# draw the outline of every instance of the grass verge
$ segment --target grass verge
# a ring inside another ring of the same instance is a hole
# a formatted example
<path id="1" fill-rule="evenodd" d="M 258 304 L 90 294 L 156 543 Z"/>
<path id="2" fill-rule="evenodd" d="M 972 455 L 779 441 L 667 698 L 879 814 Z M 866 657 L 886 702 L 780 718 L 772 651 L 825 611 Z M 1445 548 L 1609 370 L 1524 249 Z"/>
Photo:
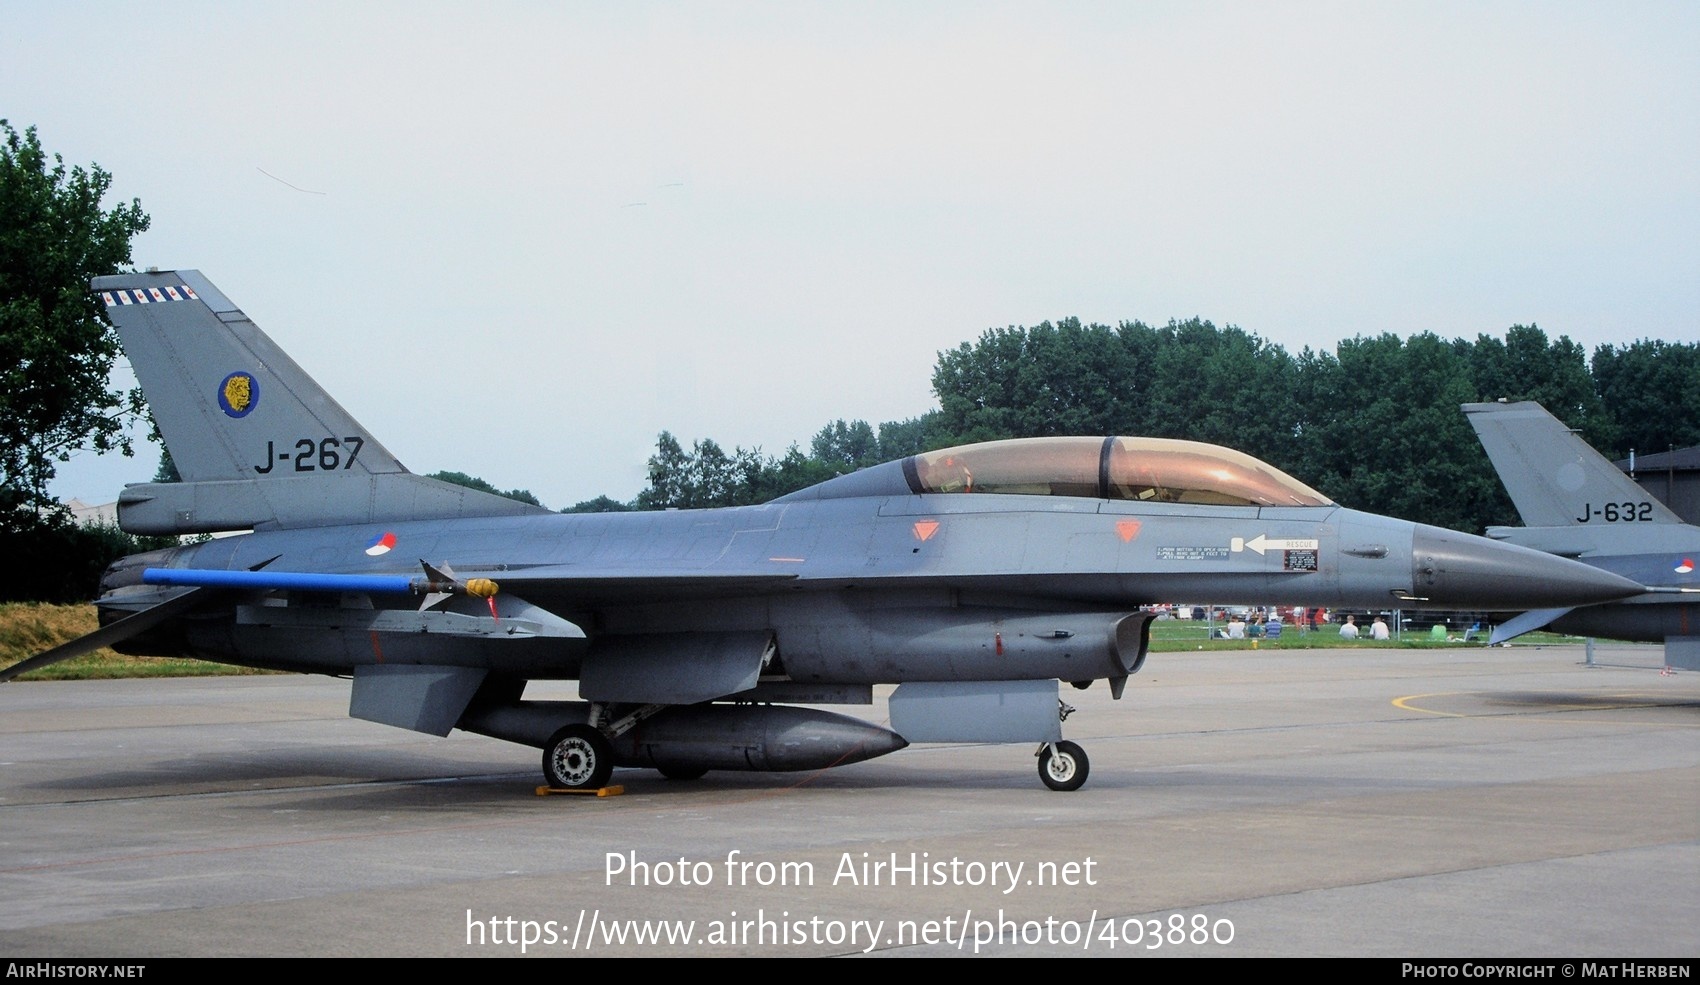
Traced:
<path id="1" fill-rule="evenodd" d="M 1444 640 L 1432 639 L 1427 632 L 1405 634 L 1400 638 L 1379 642 L 1369 639 L 1367 627 L 1359 627 L 1363 635 L 1356 639 L 1345 639 L 1339 636 L 1338 626 L 1327 626 L 1310 632 L 1299 632 L 1289 625 L 1278 639 L 1237 640 L 1211 639 L 1209 623 L 1181 620 L 1162 620 L 1151 623 L 1151 652 L 1168 652 L 1210 650 L 1383 649 L 1416 649 L 1477 648 L 1485 646 L 1486 633 L 1479 633 L 1476 641 L 1464 642 L 1456 633 Z M 1517 645 L 1550 645 L 1582 642 L 1581 638 L 1537 631 L 1518 638 Z"/>
<path id="2" fill-rule="evenodd" d="M 34 603 L 0 603 L 0 668 L 5 668 L 98 629 L 98 620 L 94 605 L 57 605 Z M 104 648 L 21 676 L 18 681 L 100 679 L 260 674 L 264 671 L 184 658 L 129 657 Z"/>

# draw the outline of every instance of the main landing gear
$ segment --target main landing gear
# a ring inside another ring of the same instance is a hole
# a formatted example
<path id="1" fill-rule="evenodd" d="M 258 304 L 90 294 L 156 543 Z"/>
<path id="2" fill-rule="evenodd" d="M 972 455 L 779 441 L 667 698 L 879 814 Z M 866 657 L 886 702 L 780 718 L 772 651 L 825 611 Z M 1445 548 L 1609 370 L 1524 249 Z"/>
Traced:
<path id="1" fill-rule="evenodd" d="M 560 790 L 598 790 L 608 785 L 615 763 L 612 741 L 645 720 L 665 710 L 668 706 L 658 704 L 617 707 L 601 703 L 592 703 L 589 723 L 566 725 L 554 733 L 543 747 L 542 768 L 548 787 Z M 688 767 L 682 767 L 677 771 L 681 776 L 691 772 Z"/>
<path id="2" fill-rule="evenodd" d="M 607 738 L 597 729 L 587 724 L 575 724 L 559 729 L 550 739 L 543 749 L 542 767 L 548 786 L 558 789 L 578 790 L 583 789 L 595 790 L 606 786 L 613 770 L 613 751 Z"/>
<path id="3" fill-rule="evenodd" d="M 1066 792 L 1077 790 L 1086 782 L 1089 774 L 1089 761 L 1083 749 L 1076 743 L 1064 740 L 1042 744 L 1036 752 L 1040 779 L 1050 790 Z M 1058 722 L 1064 721 L 1076 709 L 1064 702 L 1059 701 Z"/>

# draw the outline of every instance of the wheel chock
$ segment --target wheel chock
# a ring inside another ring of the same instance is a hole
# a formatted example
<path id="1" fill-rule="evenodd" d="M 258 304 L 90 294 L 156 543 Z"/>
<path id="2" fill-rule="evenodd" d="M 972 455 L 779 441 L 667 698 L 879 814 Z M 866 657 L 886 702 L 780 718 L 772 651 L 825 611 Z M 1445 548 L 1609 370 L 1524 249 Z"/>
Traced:
<path id="1" fill-rule="evenodd" d="M 595 789 L 581 788 L 555 788 L 544 785 L 535 787 L 535 794 L 540 797 L 554 795 L 583 795 L 599 797 L 609 797 L 622 795 L 625 791 L 623 785 L 612 785 Z"/>

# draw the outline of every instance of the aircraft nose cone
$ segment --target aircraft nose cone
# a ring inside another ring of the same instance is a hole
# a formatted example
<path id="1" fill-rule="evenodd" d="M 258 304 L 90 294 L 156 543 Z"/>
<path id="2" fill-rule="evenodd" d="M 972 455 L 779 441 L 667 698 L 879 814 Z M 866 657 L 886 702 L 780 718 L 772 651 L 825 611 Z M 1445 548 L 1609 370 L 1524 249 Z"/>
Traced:
<path id="1" fill-rule="evenodd" d="M 1432 601 L 1484 609 L 1522 609 L 1599 604 L 1643 593 L 1640 585 L 1630 580 L 1574 560 L 1441 528 L 1419 525 L 1412 537 L 1413 594 Z"/>

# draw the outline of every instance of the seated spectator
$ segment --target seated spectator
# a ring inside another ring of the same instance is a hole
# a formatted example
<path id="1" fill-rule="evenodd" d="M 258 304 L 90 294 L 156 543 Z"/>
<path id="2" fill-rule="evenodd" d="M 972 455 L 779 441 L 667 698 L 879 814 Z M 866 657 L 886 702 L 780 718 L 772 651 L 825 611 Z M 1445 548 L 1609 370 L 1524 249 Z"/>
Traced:
<path id="1" fill-rule="evenodd" d="M 1371 639 L 1378 641 L 1387 641 L 1390 637 L 1389 628 L 1382 617 L 1378 615 L 1373 622 L 1371 629 Z"/>
<path id="2" fill-rule="evenodd" d="M 1340 636 L 1345 639 L 1357 639 L 1359 635 L 1359 631 L 1355 623 L 1355 617 L 1348 615 L 1339 630 Z"/>
<path id="3" fill-rule="evenodd" d="M 1246 624 L 1242 618 L 1237 615 L 1233 615 L 1227 625 L 1227 638 L 1232 639 L 1246 639 Z"/>

